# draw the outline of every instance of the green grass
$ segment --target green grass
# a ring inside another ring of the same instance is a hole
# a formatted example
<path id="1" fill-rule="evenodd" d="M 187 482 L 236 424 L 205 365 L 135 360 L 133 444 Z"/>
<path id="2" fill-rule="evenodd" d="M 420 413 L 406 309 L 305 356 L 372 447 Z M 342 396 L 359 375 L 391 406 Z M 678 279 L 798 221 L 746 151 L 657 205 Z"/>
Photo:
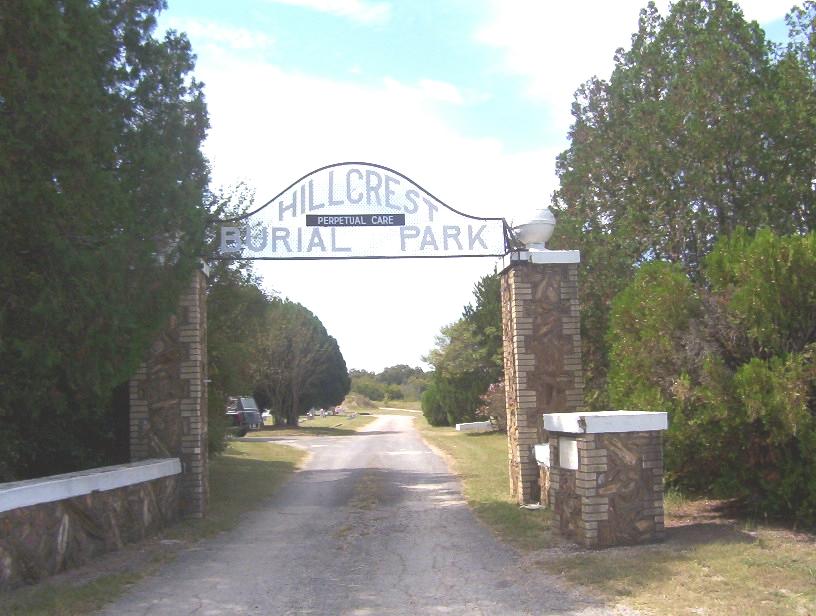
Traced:
<path id="1" fill-rule="evenodd" d="M 380 407 L 381 408 L 374 409 L 368 412 L 372 414 L 379 415 L 388 415 L 407 416 L 416 417 L 421 415 L 421 411 L 414 411 L 409 409 L 385 408 Z"/>
<path id="2" fill-rule="evenodd" d="M 254 509 L 274 494 L 277 489 L 301 463 L 307 454 L 299 449 L 273 443 L 231 442 L 223 454 L 210 462 L 210 503 L 207 517 L 200 520 L 187 520 L 168 529 L 163 535 L 168 538 L 194 541 L 234 527 L 239 521 L 242 514 Z"/>
<path id="3" fill-rule="evenodd" d="M 301 436 L 347 436 L 352 435 L 360 429 L 375 420 L 374 416 L 357 414 L 353 419 L 343 416 L 316 417 L 311 419 L 300 417 L 299 426 L 294 428 L 271 426 L 265 426 L 262 430 L 249 432 L 245 438 L 263 438 L 274 436 L 296 437 Z"/>
<path id="4" fill-rule="evenodd" d="M 306 455 L 302 450 L 271 443 L 231 442 L 224 453 L 210 463 L 210 504 L 208 517 L 202 520 L 187 520 L 165 529 L 161 538 L 179 541 L 184 545 L 234 527 L 244 513 L 260 507 L 302 462 Z M 123 593 L 130 586 L 145 576 L 155 572 L 161 564 L 173 558 L 179 546 L 167 547 L 155 542 L 144 545 L 149 554 L 148 558 L 135 558 L 125 570 L 107 574 L 103 572 L 92 580 L 80 575 L 77 582 L 58 582 L 53 578 L 36 585 L 0 594 L 0 614 L 11 616 L 81 616 L 97 610 Z"/>
<path id="5" fill-rule="evenodd" d="M 704 614 L 719 615 L 763 615 L 816 614 L 816 546 L 813 541 L 799 541 L 784 533 L 764 529 L 757 532 L 757 538 L 739 536 L 739 532 L 694 545 L 672 545 L 671 541 L 663 545 L 634 548 L 620 548 L 543 560 L 540 564 L 546 570 L 563 576 L 572 583 L 587 586 L 613 600 L 623 600 L 627 605 L 653 614 L 668 615 Z"/>
<path id="6" fill-rule="evenodd" d="M 454 470 L 462 478 L 464 495 L 478 517 L 504 540 L 518 548 L 535 549 L 550 547 L 560 542 L 558 538 L 553 536 L 550 526 L 551 514 L 546 510 L 523 510 L 510 497 L 508 469 L 507 436 L 503 433 L 462 433 L 448 427 L 431 427 L 422 416 L 418 416 L 416 424 L 424 438 L 432 445 L 443 451 L 453 463 Z"/>
<path id="7" fill-rule="evenodd" d="M 0 595 L 0 613 L 11 616 L 80 616 L 100 608 L 106 603 L 126 590 L 128 586 L 142 578 L 148 571 L 142 572 L 130 572 L 110 574 L 77 586 L 55 584 L 47 581 L 33 587 L 26 587 Z"/>
<path id="8" fill-rule="evenodd" d="M 417 411 L 421 410 L 421 403 L 417 400 L 390 400 L 387 402 L 376 402 L 377 406 L 382 407 L 413 410 Z"/>

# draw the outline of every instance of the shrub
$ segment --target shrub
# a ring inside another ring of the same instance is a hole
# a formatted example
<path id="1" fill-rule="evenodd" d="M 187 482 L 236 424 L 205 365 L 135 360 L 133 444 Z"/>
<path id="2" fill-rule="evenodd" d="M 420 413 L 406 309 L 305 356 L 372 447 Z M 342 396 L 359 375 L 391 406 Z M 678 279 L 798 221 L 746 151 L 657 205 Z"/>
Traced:
<path id="1" fill-rule="evenodd" d="M 384 386 L 370 378 L 363 378 L 354 376 L 352 380 L 351 390 L 364 396 L 371 400 L 378 401 L 382 401 L 386 395 Z"/>
<path id="2" fill-rule="evenodd" d="M 485 393 L 480 397 L 481 401 L 481 405 L 476 409 L 476 416 L 494 422 L 500 431 L 507 432 L 507 416 L 505 387 L 503 382 L 491 384 Z"/>
<path id="3" fill-rule="evenodd" d="M 447 415 L 443 408 L 438 394 L 436 385 L 432 382 L 429 386 L 423 393 L 421 399 L 421 406 L 423 414 L 430 425 L 435 426 L 442 426 L 449 425 Z"/>
<path id="4" fill-rule="evenodd" d="M 816 252 L 816 235 L 781 237 L 762 230 L 752 237 L 740 230 L 731 237 L 720 240 L 705 265 L 701 282 L 695 286 L 678 267 L 663 263 L 648 264 L 639 271 L 632 283 L 613 300 L 608 338 L 611 362 L 609 396 L 618 407 L 668 411 L 671 419 L 666 441 L 667 480 L 681 488 L 713 495 L 740 497 L 758 513 L 791 515 L 806 523 L 816 524 Z"/>
<path id="5" fill-rule="evenodd" d="M 404 398 L 403 393 L 401 388 L 397 385 L 386 385 L 384 388 L 384 400 L 400 400 Z"/>

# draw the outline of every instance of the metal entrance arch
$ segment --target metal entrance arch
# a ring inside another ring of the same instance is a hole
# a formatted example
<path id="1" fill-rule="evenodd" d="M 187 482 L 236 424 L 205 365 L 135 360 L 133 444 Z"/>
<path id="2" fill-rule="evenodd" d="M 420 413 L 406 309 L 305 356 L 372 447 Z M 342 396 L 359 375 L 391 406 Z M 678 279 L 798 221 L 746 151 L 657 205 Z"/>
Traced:
<path id="1" fill-rule="evenodd" d="M 220 226 L 217 259 L 277 260 L 502 257 L 514 246 L 513 231 L 504 219 L 471 216 L 451 207 L 403 174 L 382 165 L 359 162 L 345 162 L 325 166 L 306 174 L 259 207 L 237 218 L 216 221 Z"/>
<path id="2" fill-rule="evenodd" d="M 346 161 L 322 167 L 301 177 L 263 205 L 237 218 L 211 221 L 218 226 L 216 260 L 247 260 L 380 259 L 502 257 L 502 308 L 510 479 L 511 491 L 524 504 L 539 499 L 539 474 L 532 447 L 546 438 L 541 417 L 543 413 L 582 410 L 583 390 L 577 288 L 578 251 L 551 251 L 544 249 L 555 222 L 547 209 L 534 221 L 513 230 L 503 218 L 476 217 L 455 210 L 405 175 L 379 164 Z M 152 457 L 180 457 L 182 464 L 181 512 L 188 517 L 206 516 L 208 495 L 207 462 L 206 265 L 195 276 L 176 313 L 130 384 L 131 432 L 131 460 Z"/>

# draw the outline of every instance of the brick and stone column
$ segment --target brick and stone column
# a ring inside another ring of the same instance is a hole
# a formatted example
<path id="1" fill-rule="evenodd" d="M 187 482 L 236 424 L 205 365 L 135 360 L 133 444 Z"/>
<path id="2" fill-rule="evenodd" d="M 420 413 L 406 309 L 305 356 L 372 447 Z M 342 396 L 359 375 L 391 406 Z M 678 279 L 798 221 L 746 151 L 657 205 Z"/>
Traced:
<path id="1" fill-rule="evenodd" d="M 209 491 L 207 465 L 207 404 L 206 299 L 207 271 L 203 263 L 201 268 L 195 273 L 191 284 L 180 300 L 177 312 L 171 316 L 167 325 L 151 346 L 147 358 L 130 381 L 130 458 L 134 461 L 150 458 L 179 457 L 182 465 L 180 507 L 182 515 L 189 517 L 202 517 L 206 515 Z"/>
<path id="2" fill-rule="evenodd" d="M 580 258 L 578 251 L 519 251 L 510 254 L 501 276 L 504 358 L 510 481 L 513 497 L 521 504 L 538 502 L 540 498 L 539 469 L 533 454 L 533 445 L 547 441 L 542 421 L 543 413 L 584 411 L 578 290 L 578 265 Z"/>
<path id="3" fill-rule="evenodd" d="M 662 433 L 667 427 L 667 414 L 663 412 L 607 411 L 591 413 L 548 414 L 543 417 L 550 436 L 549 500 L 553 513 L 553 526 L 559 533 L 588 547 L 603 547 L 659 541 L 664 535 Z"/>

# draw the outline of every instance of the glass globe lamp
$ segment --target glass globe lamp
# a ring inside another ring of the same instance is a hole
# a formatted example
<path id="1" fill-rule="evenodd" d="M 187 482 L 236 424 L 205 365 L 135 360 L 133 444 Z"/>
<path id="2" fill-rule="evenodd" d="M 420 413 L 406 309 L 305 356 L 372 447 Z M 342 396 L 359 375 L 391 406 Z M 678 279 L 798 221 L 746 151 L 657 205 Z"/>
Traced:
<path id="1" fill-rule="evenodd" d="M 547 206 L 541 209 L 537 210 L 533 218 L 530 222 L 515 227 L 515 233 L 517 238 L 530 250 L 546 250 L 546 243 L 551 237 L 554 231 L 556 221 L 554 216 Z"/>

